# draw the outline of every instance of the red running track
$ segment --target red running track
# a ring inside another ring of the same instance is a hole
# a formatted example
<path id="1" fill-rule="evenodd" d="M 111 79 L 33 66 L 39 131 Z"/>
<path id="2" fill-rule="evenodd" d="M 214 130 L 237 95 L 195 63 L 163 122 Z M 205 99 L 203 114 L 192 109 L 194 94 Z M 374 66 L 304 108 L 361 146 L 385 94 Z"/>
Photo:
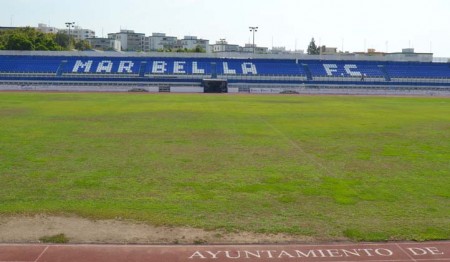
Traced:
<path id="1" fill-rule="evenodd" d="M 450 261 L 450 242 L 428 242 L 422 243 L 408 242 L 406 243 L 376 243 L 305 245 L 243 245 L 181 246 L 108 245 L 36 245 L 14 244 L 0 244 L 0 262 L 108 262 L 173 262 L 190 261 L 194 262 L 213 261 L 217 262 L 234 261 L 262 262 L 271 261 L 277 262 L 292 261 L 303 261 L 307 262 L 320 261 L 346 262 L 357 261 L 373 261 L 384 262 L 395 261 L 399 262 L 422 261 Z"/>

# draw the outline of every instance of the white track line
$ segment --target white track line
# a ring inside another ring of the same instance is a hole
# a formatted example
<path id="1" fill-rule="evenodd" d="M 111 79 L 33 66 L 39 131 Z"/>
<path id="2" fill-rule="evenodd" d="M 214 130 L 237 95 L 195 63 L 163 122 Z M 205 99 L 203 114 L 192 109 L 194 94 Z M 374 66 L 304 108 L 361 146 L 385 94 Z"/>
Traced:
<path id="1" fill-rule="evenodd" d="M 290 144 L 304 155 L 305 155 L 308 160 L 318 166 L 328 174 L 329 175 L 334 177 L 335 173 L 310 154 L 305 151 L 299 144 L 290 138 L 283 132 L 270 123 L 262 117 L 260 116 L 261 121 L 264 123 L 274 131 L 284 138 Z"/>
<path id="2" fill-rule="evenodd" d="M 46 247 L 34 262 L 37 262 L 47 250 L 49 247 L 50 246 L 46 246 Z"/>

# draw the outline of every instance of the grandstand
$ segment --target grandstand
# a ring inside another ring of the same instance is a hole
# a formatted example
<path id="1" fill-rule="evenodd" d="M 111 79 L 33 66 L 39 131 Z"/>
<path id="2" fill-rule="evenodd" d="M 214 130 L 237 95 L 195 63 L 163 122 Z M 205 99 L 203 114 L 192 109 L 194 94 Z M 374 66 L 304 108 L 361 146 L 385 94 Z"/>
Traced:
<path id="1" fill-rule="evenodd" d="M 253 55 L 237 55 L 222 57 L 217 55 L 197 54 L 156 53 L 148 54 L 107 52 L 103 53 L 91 52 L 23 52 L 1 51 L 0 56 L 0 90 L 30 89 L 35 90 L 111 91 L 128 91 L 139 86 L 140 90 L 157 92 L 170 91 L 202 92 L 209 79 L 213 81 L 221 80 L 223 87 L 214 90 L 234 92 L 279 93 L 285 91 L 309 92 L 314 93 L 325 91 L 333 93 L 382 91 L 387 92 L 415 92 L 431 94 L 450 94 L 450 63 L 441 63 L 410 61 L 394 61 L 367 59 L 348 59 L 344 57 L 318 57 L 308 56 L 292 57 Z"/>

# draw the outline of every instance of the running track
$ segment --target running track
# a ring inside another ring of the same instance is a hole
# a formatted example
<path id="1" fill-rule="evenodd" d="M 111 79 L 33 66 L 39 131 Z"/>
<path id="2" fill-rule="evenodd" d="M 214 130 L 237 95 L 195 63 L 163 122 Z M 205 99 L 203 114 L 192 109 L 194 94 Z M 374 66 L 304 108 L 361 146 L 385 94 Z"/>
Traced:
<path id="1" fill-rule="evenodd" d="M 263 262 L 268 261 L 303 261 L 307 262 L 318 261 L 348 262 L 353 261 L 373 261 L 384 262 L 395 261 L 399 262 L 422 261 L 450 261 L 450 242 L 427 242 L 423 243 L 407 242 L 405 243 L 383 243 L 379 244 L 369 243 L 351 244 L 297 245 L 232 245 L 164 246 L 122 245 L 48 245 L 0 244 L 0 262 L 114 262 L 149 262 L 214 261 L 218 262 L 233 261 Z"/>

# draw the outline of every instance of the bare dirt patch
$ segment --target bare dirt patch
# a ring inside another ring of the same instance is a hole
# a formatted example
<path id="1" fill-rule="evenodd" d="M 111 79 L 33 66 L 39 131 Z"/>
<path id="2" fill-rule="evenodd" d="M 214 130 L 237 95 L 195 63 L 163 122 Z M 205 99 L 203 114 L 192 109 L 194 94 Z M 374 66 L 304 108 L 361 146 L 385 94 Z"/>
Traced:
<path id="1" fill-rule="evenodd" d="M 184 227 L 157 227 L 133 221 L 109 220 L 91 220 L 73 216 L 69 217 L 57 216 L 38 215 L 36 216 L 16 216 L 0 217 L 0 243 L 40 243 L 39 238 L 50 235 L 63 234 L 69 238 L 70 243 L 119 244 L 221 244 L 253 244 L 276 243 L 307 243 L 316 242 L 320 240 L 307 236 L 293 236 L 282 234 L 259 234 L 246 232 L 234 233 L 222 231 L 207 231 L 199 229 Z"/>

